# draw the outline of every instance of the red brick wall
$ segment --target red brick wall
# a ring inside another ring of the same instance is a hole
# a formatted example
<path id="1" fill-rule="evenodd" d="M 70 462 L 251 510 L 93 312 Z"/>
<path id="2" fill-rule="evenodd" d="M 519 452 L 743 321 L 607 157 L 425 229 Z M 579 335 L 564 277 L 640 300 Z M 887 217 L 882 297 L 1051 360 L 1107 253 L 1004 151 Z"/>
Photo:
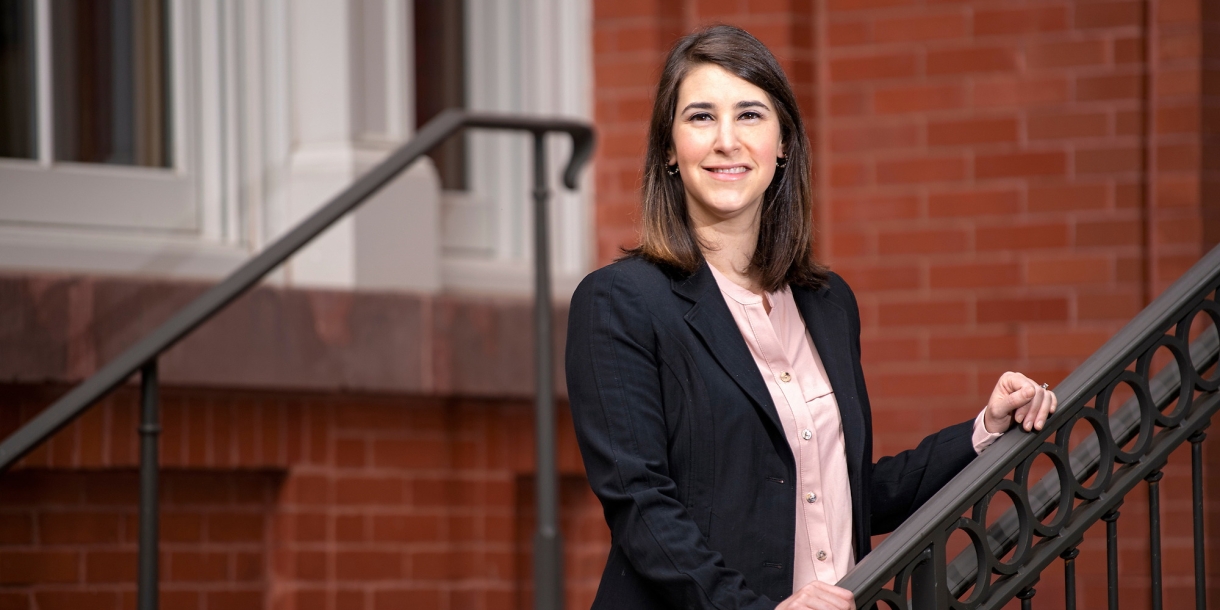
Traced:
<path id="1" fill-rule="evenodd" d="M 102 610 L 135 607 L 138 476 L 133 469 L 86 472 L 24 470 L 0 478 L 5 493 L 0 494 L 0 608 L 72 609 L 93 608 Z M 260 471 L 197 472 L 170 470 L 162 475 L 161 541 L 162 603 L 165 608 L 262 608 L 267 597 L 270 529 L 275 490 L 279 483 L 277 473 Z"/>
<path id="2" fill-rule="evenodd" d="M 162 607 L 180 609 L 370 610 L 409 607 L 464 610 L 532 608 L 533 444 L 531 405 L 515 402 L 167 389 L 164 398 L 162 552 Z M 134 608 L 137 480 L 136 392 L 124 387 L 0 478 L 0 609 Z M 566 541 L 567 602 L 572 609 L 590 605 L 608 547 L 608 536 L 598 503 L 585 484 L 567 412 L 560 417 L 561 525 Z M 0 386 L 0 436 L 51 401 L 58 391 L 42 386 Z"/>
<path id="3" fill-rule="evenodd" d="M 1201 48 L 1217 36 L 1196 0 L 1157 0 L 1150 96 L 1145 90 L 1145 27 L 1141 2 L 838 0 L 819 2 L 651 2 L 595 1 L 596 120 L 604 139 L 597 158 L 598 259 L 605 264 L 635 240 L 639 177 L 652 91 L 664 53 L 679 33 L 713 21 L 737 24 L 757 34 L 780 58 L 801 98 L 818 158 L 818 237 L 822 258 L 851 283 L 859 298 L 864 325 L 863 348 L 882 450 L 899 447 L 982 406 L 1000 372 L 1014 369 L 1056 384 L 1217 241 L 1203 236 L 1204 220 L 1216 216 L 1201 198 L 1203 141 Z M 1143 127 L 1148 113 L 1156 118 L 1150 134 Z"/>
<path id="4" fill-rule="evenodd" d="M 862 344 L 879 454 L 907 448 L 928 432 L 978 413 L 1000 372 L 1014 369 L 1055 385 L 1219 240 L 1214 95 L 1220 88 L 1220 8 L 1200 0 L 1155 0 L 1152 20 L 1145 21 L 1146 2 L 1077 0 L 819 0 L 802 2 L 597 0 L 595 29 L 596 121 L 605 138 L 597 159 L 598 253 L 603 264 L 635 241 L 639 179 L 652 91 L 665 52 L 679 34 L 715 21 L 741 25 L 767 43 L 780 59 L 800 97 L 817 158 L 817 234 L 820 256 L 856 290 L 864 323 Z M 1188 476 L 1176 457 L 1164 483 L 1166 499 L 1167 594 L 1179 602 L 1189 593 Z M 1124 602 L 1138 606 L 1148 599 L 1146 501 L 1138 490 L 1122 509 Z M 1104 601 L 1104 541 L 1091 534 L 1080 559 L 1089 608 Z M 1062 577 L 1050 571 L 1040 588 L 1061 604 Z M 1213 503 L 1210 523 L 1220 522 Z"/>

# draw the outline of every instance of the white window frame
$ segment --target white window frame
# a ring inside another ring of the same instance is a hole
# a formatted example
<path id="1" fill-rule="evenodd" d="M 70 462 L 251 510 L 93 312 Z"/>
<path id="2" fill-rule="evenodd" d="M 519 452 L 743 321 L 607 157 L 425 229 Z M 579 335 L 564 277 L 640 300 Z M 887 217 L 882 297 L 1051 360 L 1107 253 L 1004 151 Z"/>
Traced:
<path id="1" fill-rule="evenodd" d="M 412 135 L 411 4 L 396 0 L 352 0 L 352 17 L 374 9 L 385 21 L 313 23 L 305 13 L 327 13 L 332 7 L 281 0 L 170 0 L 173 167 L 165 169 L 53 162 L 50 129 L 40 131 L 39 160 L 0 160 L 0 269 L 220 279 Z M 342 222 L 274 273 L 272 283 L 431 292 L 439 290 L 529 294 L 532 276 L 531 198 L 532 148 L 528 135 L 483 132 L 472 135 L 470 207 L 439 204 L 434 172 L 425 158 L 411 168 L 400 183 Z M 591 0 L 472 0 L 466 15 L 471 109 L 588 118 L 592 116 Z M 569 293 L 592 264 L 592 168 L 585 168 L 579 193 L 568 192 L 558 181 L 571 147 L 565 136 L 553 134 L 549 141 L 553 275 L 557 297 Z M 330 117 L 307 116 L 301 70 L 309 56 L 292 40 L 315 33 L 317 25 L 328 40 L 344 41 L 343 54 L 385 52 L 384 62 L 346 61 L 323 77 L 348 88 L 343 116 L 357 103 L 383 119 L 316 129 Z M 50 0 L 36 0 L 39 125 L 50 121 Z M 443 248 L 440 214 L 446 215 L 476 249 Z M 384 27 L 377 41 L 350 39 Z M 456 222 L 463 211 L 486 223 Z M 498 71 L 507 59 L 512 74 Z"/>
<path id="2" fill-rule="evenodd" d="M 590 0 L 466 0 L 467 104 L 471 110 L 572 117 L 592 121 L 592 4 Z M 472 132 L 468 137 L 468 192 L 445 192 L 442 197 L 443 238 L 442 281 L 447 290 L 466 292 L 530 293 L 533 273 L 532 188 L 532 140 L 521 133 Z M 547 148 L 550 188 L 550 245 L 555 292 L 559 296 L 570 294 L 593 262 L 592 215 L 592 167 L 585 167 L 578 192 L 567 191 L 560 179 L 571 150 L 570 139 L 560 134 L 549 136 Z"/>
<path id="3" fill-rule="evenodd" d="M 169 2 L 170 91 L 172 120 L 171 148 L 174 167 L 158 168 L 55 161 L 50 0 L 35 0 L 35 67 L 38 157 L 34 160 L 0 159 L 0 183 L 4 184 L 4 205 L 0 207 L 0 220 L 7 223 L 169 231 L 198 231 L 201 221 L 197 197 L 197 155 L 184 143 L 197 140 L 191 130 L 196 112 L 191 103 L 195 96 L 190 78 L 184 78 L 191 59 L 183 19 L 184 0 Z"/>
<path id="4" fill-rule="evenodd" d="M 284 0 L 250 3 L 227 0 L 170 0 L 169 7 L 172 168 L 154 168 L 54 161 L 50 0 L 35 0 L 35 37 L 38 128 L 38 159 L 0 159 L 0 269 L 128 274 L 212 279 L 225 276 L 263 244 L 263 176 L 269 165 L 286 156 L 289 135 L 283 125 L 288 114 L 287 83 L 283 77 L 287 43 L 283 20 Z M 245 125 L 265 117 L 281 119 L 257 123 L 262 129 L 244 130 Z"/>

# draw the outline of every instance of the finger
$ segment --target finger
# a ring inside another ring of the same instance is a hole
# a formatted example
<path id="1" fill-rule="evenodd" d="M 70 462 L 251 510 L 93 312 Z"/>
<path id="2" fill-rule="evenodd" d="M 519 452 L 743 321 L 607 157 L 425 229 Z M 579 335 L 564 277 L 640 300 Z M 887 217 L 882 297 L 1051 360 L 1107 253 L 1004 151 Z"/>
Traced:
<path id="1" fill-rule="evenodd" d="M 808 599 L 804 601 L 808 608 L 815 610 L 852 610 L 849 600 L 846 600 L 823 589 L 820 589 L 810 592 Z"/>
<path id="2" fill-rule="evenodd" d="M 1014 420 L 1018 423 L 1023 423 L 1029 411 L 1029 405 L 1027 404 L 1013 412 L 1013 416 Z"/>
<path id="3" fill-rule="evenodd" d="M 1036 400 L 1032 401 L 1032 414 L 1033 428 L 1040 431 L 1048 415 L 1046 410 L 1049 406 L 1049 391 L 1039 386 L 1037 390 Z"/>
<path id="4" fill-rule="evenodd" d="M 840 596 L 846 599 L 851 597 L 852 595 L 849 590 L 821 581 L 816 580 L 811 582 L 802 589 L 819 590 L 829 592 Z"/>
<path id="5" fill-rule="evenodd" d="M 838 595 L 834 595 L 835 607 L 839 608 L 842 610 L 855 610 L 854 595 L 853 597 L 848 590 L 847 597 L 839 597 Z"/>
<path id="6" fill-rule="evenodd" d="M 850 591 L 839 587 L 818 581 L 814 581 L 801 590 L 802 598 L 808 597 L 809 607 L 814 608 L 842 608 L 846 610 L 854 610 L 854 597 Z"/>
<path id="7" fill-rule="evenodd" d="M 1029 387 L 1022 387 L 1006 395 L 997 403 L 988 405 L 991 415 L 996 418 L 1001 419 L 1009 417 L 1013 417 L 1029 404 L 1029 399 L 1033 394 L 1033 389 Z M 1016 416 L 1015 421 L 1020 422 L 1020 418 Z"/>
<path id="8" fill-rule="evenodd" d="M 850 592 L 817 580 L 811 582 L 800 590 L 800 594 L 804 596 L 809 596 L 810 599 L 824 599 L 828 598 L 845 599 L 840 592 L 845 592 L 850 596 Z"/>
<path id="9" fill-rule="evenodd" d="M 1025 427 L 1026 431 L 1041 430 L 1041 421 L 1045 421 L 1041 411 L 1045 396 L 1046 391 L 1040 387 L 1036 387 L 1034 396 L 1030 401 L 1030 407 L 1025 419 Z"/>
<path id="10" fill-rule="evenodd" d="M 817 609 L 825 606 L 819 591 L 806 587 L 797 594 L 790 598 L 794 603 L 793 607 L 801 609 Z"/>
<path id="11" fill-rule="evenodd" d="M 1037 429 L 1041 429 L 1047 422 L 1047 418 L 1050 417 L 1050 390 L 1038 388 L 1042 392 L 1039 392 L 1037 418 L 1033 424 Z"/>
<path id="12" fill-rule="evenodd" d="M 854 599 L 854 596 L 851 591 L 843 588 L 828 584 L 825 585 L 822 590 L 839 597 L 845 600 L 850 601 Z"/>
<path id="13" fill-rule="evenodd" d="M 1035 385 L 1032 380 L 1021 373 L 1017 372 L 1006 373 L 1005 381 L 1007 384 L 1007 390 L 1010 392 L 1014 392 L 1025 386 L 1033 387 Z"/>
<path id="14" fill-rule="evenodd" d="M 1027 385 L 1017 389 L 1008 395 L 1006 399 L 1011 408 L 1010 410 L 1016 409 L 1026 404 L 1031 400 L 1035 393 L 1035 388 L 1031 385 Z"/>
<path id="15" fill-rule="evenodd" d="M 1054 410 L 1055 396 L 1049 389 L 1042 393 L 1042 422 L 1045 426 Z"/>
<path id="16" fill-rule="evenodd" d="M 1058 399 L 1055 397 L 1055 393 L 1048 390 L 1047 391 L 1043 398 L 1042 415 L 1042 423 L 1046 423 L 1055 411 L 1055 407 L 1058 403 Z M 1042 426 L 1038 426 L 1038 428 L 1042 428 Z"/>
<path id="17" fill-rule="evenodd" d="M 1019 379 L 1019 374 L 1010 371 L 1002 374 L 997 384 L 998 389 L 1002 390 L 1006 394 L 1010 394 L 1021 386 Z"/>
<path id="18" fill-rule="evenodd" d="M 1044 391 L 1035 411 L 1034 427 L 1037 431 L 1042 429 L 1049 414 L 1049 409 L 1050 403 L 1049 398 Z"/>

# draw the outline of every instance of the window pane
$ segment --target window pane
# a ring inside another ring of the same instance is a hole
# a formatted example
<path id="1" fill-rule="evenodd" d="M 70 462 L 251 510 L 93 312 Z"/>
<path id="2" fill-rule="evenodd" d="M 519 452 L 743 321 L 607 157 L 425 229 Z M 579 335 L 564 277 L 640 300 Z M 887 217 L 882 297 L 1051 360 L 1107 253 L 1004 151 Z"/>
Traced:
<path id="1" fill-rule="evenodd" d="M 414 4 L 416 104 L 416 126 L 422 126 L 446 108 L 465 108 L 465 53 L 464 0 L 416 0 Z M 449 190 L 463 190 L 467 189 L 466 166 L 466 143 L 464 134 L 452 138 L 429 153 L 437 168 L 443 188 Z"/>
<path id="2" fill-rule="evenodd" d="M 34 22 L 34 0 L 0 0 L 0 157 L 21 158 L 36 158 L 35 65 Z"/>
<path id="3" fill-rule="evenodd" d="M 52 0 L 52 44 L 55 156 L 57 160 L 169 168 L 171 164 L 168 20 L 167 0 Z"/>

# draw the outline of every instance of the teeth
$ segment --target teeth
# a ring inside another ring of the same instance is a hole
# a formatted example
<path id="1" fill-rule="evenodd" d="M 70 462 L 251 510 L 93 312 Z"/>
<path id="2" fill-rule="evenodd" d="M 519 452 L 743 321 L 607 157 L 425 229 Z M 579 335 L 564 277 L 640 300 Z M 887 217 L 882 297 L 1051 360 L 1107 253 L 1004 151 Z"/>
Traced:
<path id="1" fill-rule="evenodd" d="M 742 173 L 748 170 L 744 167 L 735 167 L 731 168 L 725 168 L 723 169 L 719 168 L 711 169 L 712 172 L 717 173 L 722 173 L 731 174 Z"/>

